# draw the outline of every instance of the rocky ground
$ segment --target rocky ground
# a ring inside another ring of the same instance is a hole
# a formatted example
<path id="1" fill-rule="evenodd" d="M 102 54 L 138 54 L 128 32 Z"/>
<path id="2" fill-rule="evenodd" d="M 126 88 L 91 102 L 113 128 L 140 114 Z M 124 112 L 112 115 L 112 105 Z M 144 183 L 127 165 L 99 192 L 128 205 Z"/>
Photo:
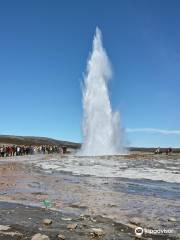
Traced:
<path id="1" fill-rule="evenodd" d="M 120 179 L 92 177 L 93 176 L 74 176 L 70 173 L 66 173 L 53 171 L 45 171 L 35 165 L 39 160 L 44 161 L 48 161 L 56 157 L 54 156 L 48 156 L 42 159 L 42 156 L 37 156 L 35 162 L 33 156 L 8 159 L 0 159 L 0 239 L 9 240 L 21 239 L 44 240 L 62 239 L 75 240 L 97 239 L 112 240 L 144 239 L 153 240 L 157 239 L 172 240 L 179 239 L 179 206 L 177 185 L 172 183 L 165 184 L 160 181 L 157 186 L 148 181 L 124 180 Z M 152 224 L 158 228 L 172 229 L 176 230 L 173 234 L 153 235 L 144 234 L 140 239 L 135 236 L 135 228 L 139 226 L 145 228 L 151 229 Z M 166 168 L 171 169 L 176 165 L 176 172 L 179 156 L 174 156 L 166 162 L 162 162 L 164 158 L 161 156 L 159 162 L 152 156 L 148 156 L 148 160 L 152 158 L 152 162 L 149 160 L 148 164 L 153 165 L 155 160 L 156 167 L 163 168 L 165 163 Z M 140 156 L 133 155 L 126 157 L 130 166 L 132 161 L 136 161 Z M 146 165 L 147 155 L 141 156 L 142 160 L 135 165 L 141 164 Z M 43 202 L 46 198 L 50 201 L 50 205 L 45 210 Z M 149 191 L 147 194 L 147 187 Z"/>
<path id="2" fill-rule="evenodd" d="M 116 223 L 109 219 L 98 216 L 94 217 L 83 215 L 77 216 L 64 214 L 60 212 L 36 207 L 32 207 L 14 203 L 0 202 L 0 240 L 19 240 L 24 239 L 41 240 L 56 240 L 60 239 L 77 240 L 91 240 L 95 239 L 112 240 L 125 240 L 136 239 L 135 233 L 134 232 L 135 224 L 131 224 L 131 226 L 127 226 L 119 223 Z M 150 240 L 154 239 L 161 240 L 166 239 L 173 240 L 177 239 L 175 237 L 159 236 L 147 235 L 137 239 L 145 239 Z"/>

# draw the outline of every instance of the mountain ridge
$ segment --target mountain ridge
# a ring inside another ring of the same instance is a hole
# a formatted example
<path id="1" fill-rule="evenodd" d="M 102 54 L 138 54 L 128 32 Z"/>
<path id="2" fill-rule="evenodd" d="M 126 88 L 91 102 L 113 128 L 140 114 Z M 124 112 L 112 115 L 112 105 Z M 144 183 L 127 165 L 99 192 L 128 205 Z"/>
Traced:
<path id="1" fill-rule="evenodd" d="M 7 135 L 0 135 L 0 144 L 6 144 L 23 145 L 55 145 L 64 146 L 77 149 L 78 148 L 80 148 L 80 143 L 77 143 L 69 141 L 55 139 L 47 137 L 31 136 L 25 136 Z"/>

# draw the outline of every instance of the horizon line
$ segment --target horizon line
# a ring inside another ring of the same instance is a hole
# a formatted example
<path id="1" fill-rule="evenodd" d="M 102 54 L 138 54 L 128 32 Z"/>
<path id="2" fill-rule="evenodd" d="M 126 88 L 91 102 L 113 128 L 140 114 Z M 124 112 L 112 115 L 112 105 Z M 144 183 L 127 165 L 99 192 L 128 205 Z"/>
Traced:
<path id="1" fill-rule="evenodd" d="M 164 129 L 148 128 L 126 128 L 126 132 L 132 133 L 134 132 L 138 132 L 151 133 L 155 133 L 155 134 L 157 133 L 167 135 L 180 135 L 180 130 L 170 130 Z"/>

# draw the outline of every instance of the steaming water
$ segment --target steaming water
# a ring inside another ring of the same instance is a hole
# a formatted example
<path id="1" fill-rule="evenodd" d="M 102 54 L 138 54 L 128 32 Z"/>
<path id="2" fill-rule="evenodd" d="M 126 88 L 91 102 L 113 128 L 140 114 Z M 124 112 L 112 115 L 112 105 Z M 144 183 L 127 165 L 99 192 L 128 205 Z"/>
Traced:
<path id="1" fill-rule="evenodd" d="M 84 113 L 83 118 L 83 143 L 82 148 L 80 154 L 85 155 L 110 155 L 117 154 L 122 152 L 122 142 L 120 130 L 119 112 L 112 112 L 110 101 L 108 93 L 108 81 L 111 77 L 112 73 L 111 70 L 111 66 L 107 55 L 102 43 L 102 36 L 100 31 L 97 27 L 95 36 L 94 36 L 92 53 L 89 59 L 87 66 L 87 73 L 84 79 L 83 100 L 83 109 Z"/>
<path id="2" fill-rule="evenodd" d="M 16 200 L 21 201 L 22 197 L 27 197 L 28 205 L 34 203 L 39 204 L 39 199 L 46 193 L 51 202 L 55 203 L 65 211 L 75 212 L 78 216 L 81 214 L 88 215 L 92 210 L 95 215 L 101 215 L 126 224 L 133 217 L 137 216 L 143 224 L 149 228 L 160 229 L 174 229 L 174 233 L 178 228 L 180 220 L 180 195 L 179 191 L 180 175 L 180 159 L 178 155 L 166 156 L 145 155 L 133 157 L 131 156 L 94 156 L 96 157 L 82 156 L 84 157 L 69 155 L 53 155 L 38 155 L 9 158 L 0 162 L 14 161 L 16 163 L 20 161 L 24 164 L 28 164 L 27 171 L 28 177 L 22 179 L 17 177 L 15 186 L 9 188 L 2 197 L 16 197 Z M 171 217 L 175 217 L 177 221 L 175 224 L 167 220 Z M 31 174 L 29 176 L 29 169 Z"/>
<path id="3" fill-rule="evenodd" d="M 74 156 L 70 155 L 72 156 L 67 156 L 60 159 L 58 156 L 46 160 L 46 161 L 38 159 L 35 164 L 36 166 L 40 167 L 46 171 L 50 171 L 65 172 L 80 176 L 90 176 L 110 178 L 138 179 L 146 179 L 154 181 L 154 185 L 158 181 L 162 181 L 172 183 L 180 183 L 180 173 L 179 160 L 175 161 L 171 159 L 167 160 L 149 159 L 137 159 L 139 160 L 131 159 L 124 159 L 122 155 L 122 157 L 115 156 L 83 157 Z"/>

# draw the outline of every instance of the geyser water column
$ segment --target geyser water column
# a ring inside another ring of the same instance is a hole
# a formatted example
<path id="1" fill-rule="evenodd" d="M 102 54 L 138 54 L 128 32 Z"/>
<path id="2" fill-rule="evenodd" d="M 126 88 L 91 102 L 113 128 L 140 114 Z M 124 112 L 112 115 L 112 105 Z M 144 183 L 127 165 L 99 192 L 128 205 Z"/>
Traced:
<path id="1" fill-rule="evenodd" d="M 112 74 L 111 69 L 111 65 L 105 50 L 102 44 L 102 38 L 101 31 L 97 27 L 93 42 L 93 49 L 87 64 L 87 69 L 86 74 L 84 78 L 83 95 L 83 142 L 82 147 L 80 153 L 82 155 L 107 155 L 118 154 L 122 152 L 122 142 L 120 130 L 120 120 L 118 112 L 112 112 L 112 110 L 108 93 L 108 81 L 111 77 Z"/>

